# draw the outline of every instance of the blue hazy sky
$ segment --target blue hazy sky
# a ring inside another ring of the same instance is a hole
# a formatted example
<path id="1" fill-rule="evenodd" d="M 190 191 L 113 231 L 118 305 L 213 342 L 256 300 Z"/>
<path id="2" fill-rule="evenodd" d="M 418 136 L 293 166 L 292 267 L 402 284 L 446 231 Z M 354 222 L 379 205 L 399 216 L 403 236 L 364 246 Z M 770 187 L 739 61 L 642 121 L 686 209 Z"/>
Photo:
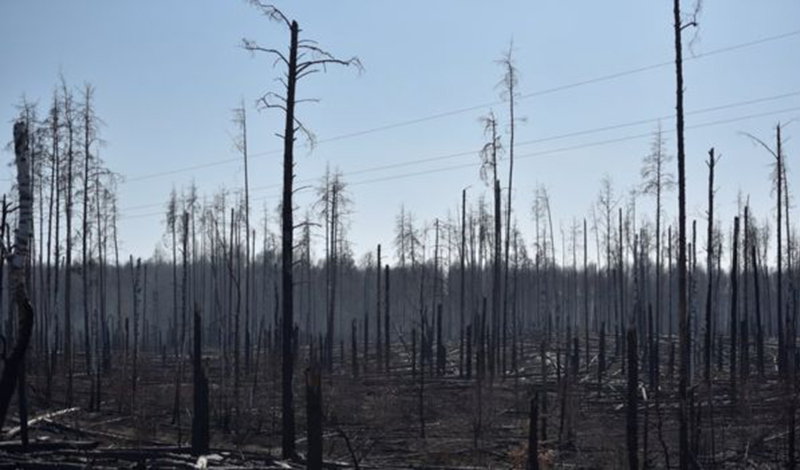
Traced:
<path id="1" fill-rule="evenodd" d="M 394 219 L 402 203 L 424 221 L 458 210 L 461 188 L 470 185 L 471 199 L 487 190 L 479 178 L 477 150 L 484 141 L 478 119 L 488 107 L 332 142 L 324 139 L 496 101 L 502 70 L 495 62 L 513 39 L 522 95 L 670 60 L 672 56 L 671 1 L 556 2 L 447 0 L 391 2 L 387 1 L 277 1 L 277 6 L 300 23 L 304 35 L 341 57 L 359 56 L 366 73 L 337 69 L 310 77 L 299 85 L 300 97 L 322 99 L 320 103 L 303 105 L 297 114 L 322 142 L 312 153 L 298 151 L 297 175 L 301 185 L 319 178 L 328 164 L 343 170 L 354 204 L 351 232 L 357 254 L 392 242 Z M 102 159 L 128 180 L 120 186 L 122 250 L 148 257 L 163 237 L 163 208 L 171 189 L 197 184 L 202 194 L 242 187 L 243 171 L 232 144 L 231 110 L 243 99 L 249 109 L 252 209 L 260 220 L 265 203 L 274 215 L 282 167 L 279 153 L 264 153 L 279 149 L 280 114 L 255 110 L 255 100 L 266 91 L 280 90 L 270 58 L 247 53 L 238 46 L 244 36 L 265 46 L 285 48 L 288 34 L 282 25 L 268 21 L 244 1 L 4 1 L 0 2 L 0 118 L 8 141 L 15 107 L 23 94 L 46 108 L 60 73 L 78 88 L 87 80 L 96 87 L 97 111 L 104 121 Z M 649 151 L 649 137 L 555 152 L 548 151 L 649 133 L 655 129 L 655 122 L 531 143 L 524 142 L 664 116 L 669 151 L 674 154 L 674 70 L 668 66 L 518 101 L 517 113 L 528 121 L 519 125 L 514 195 L 516 215 L 523 229 L 529 229 L 533 189 L 538 182 L 549 188 L 556 227 L 586 215 L 597 194 L 603 174 L 609 174 L 621 194 L 638 184 L 642 157 Z M 749 193 L 754 211 L 762 218 L 771 213 L 769 156 L 738 133 L 744 130 L 770 140 L 775 123 L 800 116 L 800 33 L 782 39 L 686 62 L 686 88 L 689 213 L 704 227 L 707 149 L 714 145 L 723 156 L 717 174 L 719 211 L 726 224 L 735 211 L 737 192 Z M 699 35 L 687 57 L 800 29 L 800 1 L 706 0 L 700 21 Z M 360 170 L 463 152 L 468 154 L 369 173 Z M 792 93 L 782 98 L 699 113 L 695 111 Z M 228 160 L 218 165 L 156 177 L 152 174 Z M 796 166 L 796 142 L 787 142 L 789 165 Z M 675 193 L 666 200 L 670 219 L 676 214 Z M 494 104 L 493 109 L 506 124 L 506 105 Z M 786 128 L 787 138 L 799 134 L 797 120 Z M 303 209 L 314 195 L 308 190 L 297 201 Z M 652 208 L 652 199 L 639 199 L 638 211 Z M 12 167 L 3 164 L 0 179 L 12 176 Z M 796 173 L 791 173 L 789 183 L 798 187 Z M 1 157 L 8 163 L 13 155 L 5 151 Z"/>

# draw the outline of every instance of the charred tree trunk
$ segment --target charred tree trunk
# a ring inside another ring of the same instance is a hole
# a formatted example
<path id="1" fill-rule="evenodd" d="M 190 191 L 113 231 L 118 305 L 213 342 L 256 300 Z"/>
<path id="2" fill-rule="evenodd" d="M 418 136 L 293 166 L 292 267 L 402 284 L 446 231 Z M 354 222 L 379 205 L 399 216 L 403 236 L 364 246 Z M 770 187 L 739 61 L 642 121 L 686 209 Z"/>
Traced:
<path id="1" fill-rule="evenodd" d="M 738 261 L 739 221 L 739 217 L 734 217 L 734 227 L 732 255 L 731 278 L 731 310 L 730 321 L 731 347 L 730 370 L 730 379 L 732 388 L 735 393 L 736 388 L 737 366 L 737 343 L 738 337 L 737 333 L 738 319 Z"/>
<path id="2" fill-rule="evenodd" d="M 529 423 L 528 450 L 527 470 L 539 470 L 538 453 L 538 438 L 537 433 L 538 411 L 538 392 L 535 392 L 533 397 L 530 402 Z"/>
<path id="3" fill-rule="evenodd" d="M 364 334 L 363 357 L 363 369 L 365 376 L 368 372 L 369 368 L 369 315 L 365 309 L 364 320 Z"/>
<path id="4" fill-rule="evenodd" d="M 359 374 L 358 356 L 357 335 L 357 323 L 355 317 L 352 321 L 351 330 L 351 357 L 352 377 L 357 378 Z"/>
<path id="5" fill-rule="evenodd" d="M 465 318 L 466 285 L 466 204 L 466 188 L 462 192 L 461 236 L 460 269 L 460 307 L 459 311 L 460 319 L 460 327 L 459 362 L 459 375 L 463 376 L 464 372 L 465 348 L 464 340 L 465 331 L 464 316 Z"/>
<path id="6" fill-rule="evenodd" d="M 73 138 L 73 122 L 71 108 L 71 100 L 69 91 L 65 89 L 65 108 L 68 136 L 65 207 L 66 218 L 65 249 L 64 282 L 64 316 L 65 358 L 67 369 L 67 406 L 71 406 L 73 398 L 73 363 L 72 330 L 72 274 L 72 248 L 73 190 L 73 169 L 74 163 Z"/>
<path id="7" fill-rule="evenodd" d="M 760 276 L 758 267 L 755 242 L 750 248 L 752 261 L 754 288 L 754 297 L 756 320 L 756 350 L 759 376 L 763 378 L 765 373 L 764 354 L 764 341 L 763 326 L 761 308 Z"/>
<path id="8" fill-rule="evenodd" d="M 246 109 L 243 104 L 241 108 L 241 126 L 242 138 L 241 143 L 244 168 L 244 193 L 245 199 L 244 203 L 246 239 L 245 262 L 245 327 L 244 350 L 245 366 L 247 371 L 250 371 L 251 350 L 250 311 L 251 289 L 251 256 L 250 207 L 249 186 L 248 163 L 247 130 Z"/>
<path id="9" fill-rule="evenodd" d="M 444 375 L 445 363 L 445 347 L 443 343 L 442 320 L 442 304 L 437 304 L 436 321 L 436 365 L 437 375 L 442 376 Z"/>
<path id="10" fill-rule="evenodd" d="M 91 96 L 92 98 L 91 86 L 87 85 L 87 89 L 85 95 L 85 102 L 83 111 L 84 137 L 84 145 L 83 154 L 84 160 L 82 204 L 82 267 L 81 271 L 83 303 L 84 337 L 84 348 L 85 362 L 87 374 L 92 375 L 92 357 L 90 345 L 89 316 L 88 259 L 89 255 L 88 250 L 88 243 L 89 231 L 88 227 L 89 207 L 90 158 L 91 160 L 90 146 L 92 141 L 91 134 Z"/>
<path id="11" fill-rule="evenodd" d="M 282 248 L 281 252 L 282 270 L 282 436 L 282 454 L 285 459 L 295 456 L 295 426 L 293 385 L 294 363 L 293 351 L 294 297 L 293 266 L 293 235 L 294 223 L 293 219 L 294 145 L 296 124 L 295 120 L 296 88 L 298 73 L 298 41 L 299 27 L 296 21 L 292 21 L 290 27 L 291 35 L 286 87 L 286 103 L 284 138 L 282 213 Z"/>
<path id="12" fill-rule="evenodd" d="M 412 328 L 412 334 L 411 357 L 411 366 L 412 378 L 416 377 L 417 367 L 417 332 L 416 328 Z"/>
<path id="13" fill-rule="evenodd" d="M 636 329 L 632 326 L 628 328 L 627 337 L 627 392 L 626 415 L 626 436 L 628 459 L 628 465 L 631 470 L 636 470 L 639 468 L 638 457 L 638 419 L 637 415 L 638 401 L 638 350 Z"/>
<path id="14" fill-rule="evenodd" d="M 381 281 L 382 262 L 381 253 L 381 246 L 379 243 L 377 247 L 376 280 L 376 328 L 375 332 L 376 338 L 376 352 L 377 370 L 380 372 L 383 368 L 383 351 L 382 338 L 383 332 L 381 326 L 381 304 L 382 300 L 381 289 L 382 284 Z"/>
<path id="15" fill-rule="evenodd" d="M 583 218 L 583 245 L 584 249 L 583 253 L 584 257 L 583 263 L 584 267 L 583 278 L 583 289 L 584 311 L 584 324 L 585 346 L 585 355 L 586 369 L 588 373 L 590 362 L 590 353 L 589 330 L 589 292 L 588 269 L 588 246 L 587 241 L 588 235 L 586 218 Z"/>
<path id="16" fill-rule="evenodd" d="M 195 303 L 194 320 L 193 374 L 194 396 L 194 408 L 192 426 L 192 454 L 196 456 L 209 453 L 209 411 L 208 381 L 205 374 L 202 362 L 202 332 L 201 319 L 199 307 Z"/>
<path id="17" fill-rule="evenodd" d="M 501 193 L 499 180 L 495 178 L 494 183 L 494 245 L 493 266 L 492 289 L 492 321 L 491 340 L 489 350 L 489 366 L 490 378 L 494 377 L 497 364 L 497 355 L 499 343 L 500 331 L 501 299 L 502 286 L 501 281 L 501 251 L 502 247 L 501 234 L 502 229 L 501 216 Z"/>
<path id="18" fill-rule="evenodd" d="M 311 470 L 321 470 L 323 467 L 323 431 L 322 426 L 323 416 L 321 388 L 321 377 L 319 371 L 316 367 L 312 366 L 306 371 L 307 435 L 308 449 L 307 464 L 307 468 Z"/>
<path id="19" fill-rule="evenodd" d="M 783 338 L 784 340 L 779 352 L 779 369 L 783 375 L 786 373 L 785 367 L 786 365 L 785 339 L 789 333 L 784 331 L 785 322 L 783 308 L 783 259 L 782 255 L 783 251 L 782 242 L 782 191 L 783 187 L 782 180 L 783 168 L 781 128 L 778 124 L 776 131 L 777 135 L 776 162 L 777 216 L 776 232 L 777 238 L 777 256 L 776 260 L 777 268 L 777 318 L 779 329 L 779 338 Z"/>
<path id="20" fill-rule="evenodd" d="M 389 375 L 390 367 L 390 355 L 391 351 L 390 342 L 390 268 L 388 264 L 385 267 L 385 288 L 384 292 L 385 296 L 384 303 L 384 345 L 385 351 L 383 359 L 384 359 L 385 373 Z"/>
<path id="21" fill-rule="evenodd" d="M 686 186 L 684 125 L 684 93 L 682 47 L 682 33 L 684 26 L 681 15 L 680 0 L 673 0 L 673 16 L 676 86 L 676 125 L 677 143 L 679 226 L 678 247 L 678 283 L 679 305 L 679 342 L 680 348 L 679 385 L 678 395 L 679 401 L 679 470 L 687 470 L 689 466 L 689 446 L 687 418 L 687 392 L 689 379 L 688 374 L 688 331 L 687 327 L 688 317 L 687 292 L 686 237 Z"/>
<path id="22" fill-rule="evenodd" d="M 133 299 L 133 345 L 132 354 L 131 395 L 131 410 L 134 411 L 136 404 L 136 396 L 138 380 L 138 354 L 139 332 L 139 310 L 141 305 L 140 300 L 141 289 L 140 285 L 141 263 L 141 259 L 137 259 L 134 271 L 133 256 L 130 257 L 133 287 L 132 291 Z"/>
<path id="23" fill-rule="evenodd" d="M 466 339 L 465 337 L 466 345 L 465 372 L 467 380 L 471 380 L 472 376 L 472 348 L 473 328 L 471 324 L 466 327 Z"/>
<path id="24" fill-rule="evenodd" d="M 708 213 L 707 246 L 707 287 L 705 325 L 704 372 L 704 378 L 706 382 L 710 381 L 711 373 L 712 339 L 713 283 L 713 246 L 714 200 L 714 170 L 717 161 L 714 154 L 714 148 L 709 150 L 709 158 L 707 164 L 709 171 L 708 196 Z"/>
<path id="25" fill-rule="evenodd" d="M 605 322 L 601 322 L 599 337 L 598 367 L 598 392 L 602 394 L 602 387 L 606 364 L 606 343 L 605 326 Z"/>

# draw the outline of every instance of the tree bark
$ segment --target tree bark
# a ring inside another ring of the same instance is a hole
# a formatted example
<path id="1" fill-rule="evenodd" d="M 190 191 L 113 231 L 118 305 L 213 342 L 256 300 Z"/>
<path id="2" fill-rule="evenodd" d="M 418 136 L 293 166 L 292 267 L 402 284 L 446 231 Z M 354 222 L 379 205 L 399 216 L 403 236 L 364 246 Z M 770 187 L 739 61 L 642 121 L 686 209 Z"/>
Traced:
<path id="1" fill-rule="evenodd" d="M 738 336 L 737 332 L 738 320 L 738 281 L 738 272 L 739 218 L 735 216 L 734 221 L 731 274 L 731 303 L 730 326 L 731 343 L 730 378 L 732 388 L 735 392 L 736 388 L 737 368 L 737 348 Z"/>
<path id="2" fill-rule="evenodd" d="M 708 193 L 707 254 L 707 289 L 706 304 L 704 348 L 704 377 L 706 382 L 710 381 L 711 373 L 712 339 L 712 321 L 713 299 L 712 291 L 713 289 L 713 245 L 714 201 L 714 171 L 716 162 L 713 147 L 709 151 L 709 159 L 707 163 L 709 171 Z"/>
<path id="3" fill-rule="evenodd" d="M 630 326 L 627 333 L 627 360 L 628 364 L 627 373 L 627 393 L 626 416 L 626 437 L 629 469 L 636 470 L 639 468 L 638 459 L 638 420 L 637 416 L 638 398 L 638 360 L 637 337 L 635 328 Z"/>
<path id="4" fill-rule="evenodd" d="M 530 402 L 529 423 L 528 450 L 528 455 L 527 470 L 539 470 L 538 453 L 537 423 L 538 421 L 538 392 L 535 392 L 533 397 Z"/>
<path id="5" fill-rule="evenodd" d="M 5 423 L 7 413 L 21 370 L 24 366 L 25 355 L 32 335 L 34 320 L 34 312 L 28 296 L 25 274 L 25 269 L 28 264 L 30 234 L 33 215 L 33 196 L 30 179 L 30 166 L 29 129 L 24 121 L 17 121 L 14 126 L 13 132 L 14 138 L 15 162 L 17 169 L 17 188 L 19 196 L 19 214 L 13 250 L 9 260 L 9 280 L 12 292 L 14 305 L 18 314 L 16 341 L 6 360 L 0 382 L 0 429 Z"/>
<path id="6" fill-rule="evenodd" d="M 306 371 L 307 435 L 308 446 L 307 467 L 310 470 L 321 470 L 323 467 L 323 434 L 322 423 L 323 417 L 321 389 L 321 379 L 319 371 L 313 366 Z"/>
<path id="7" fill-rule="evenodd" d="M 209 423 L 208 400 L 208 382 L 203 369 L 202 360 L 202 332 L 200 312 L 199 308 L 195 303 L 194 320 L 194 344 L 193 365 L 194 399 L 194 407 L 192 433 L 192 454 L 196 456 L 209 453 Z"/>
<path id="8" fill-rule="evenodd" d="M 293 353 L 294 295 L 293 270 L 293 198 L 294 156 L 293 151 L 295 136 L 295 112 L 298 54 L 298 43 L 299 25 L 294 20 L 290 26 L 291 35 L 289 64 L 287 74 L 284 143 L 283 191 L 282 198 L 282 249 L 281 253 L 282 267 L 282 452 L 283 458 L 290 458 L 295 456 L 295 425 L 293 387 L 294 359 Z"/>
<path id="9" fill-rule="evenodd" d="M 688 374 L 688 335 L 687 324 L 688 316 L 687 293 L 686 236 L 686 186 L 684 125 L 684 93 L 682 47 L 682 33 L 683 27 L 680 8 L 680 0 L 673 0 L 673 16 L 676 86 L 676 122 L 677 144 L 678 180 L 679 229 L 678 244 L 678 282 L 679 304 L 679 355 L 680 359 L 679 368 L 679 401 L 680 405 L 679 422 L 679 470 L 687 470 L 689 466 L 689 446 L 687 416 L 687 392 L 689 379 Z"/>

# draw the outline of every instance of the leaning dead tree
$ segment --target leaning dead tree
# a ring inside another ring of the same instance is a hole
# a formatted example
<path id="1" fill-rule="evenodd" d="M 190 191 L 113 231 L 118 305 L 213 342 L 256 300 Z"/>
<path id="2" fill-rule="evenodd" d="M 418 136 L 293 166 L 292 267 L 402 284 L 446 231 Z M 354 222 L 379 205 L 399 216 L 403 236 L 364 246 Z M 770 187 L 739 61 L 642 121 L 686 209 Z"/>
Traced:
<path id="1" fill-rule="evenodd" d="M 294 146 L 297 131 L 304 133 L 313 144 L 313 137 L 306 127 L 295 116 L 295 105 L 310 100 L 297 99 L 297 86 L 299 81 L 308 76 L 321 71 L 326 71 L 329 65 L 353 66 L 361 70 L 361 62 L 355 57 L 345 60 L 339 59 L 321 48 L 314 40 L 299 39 L 300 29 L 297 21 L 289 19 L 275 6 L 256 0 L 251 0 L 251 4 L 269 19 L 286 26 L 290 32 L 288 56 L 277 49 L 262 47 L 252 40 L 244 39 L 243 46 L 247 51 L 265 53 L 275 58 L 274 64 L 284 69 L 284 76 L 281 80 L 284 87 L 284 94 L 269 92 L 259 99 L 259 104 L 265 109 L 279 109 L 285 113 L 285 126 L 283 134 L 283 185 L 281 207 L 282 237 L 281 249 L 282 311 L 281 325 L 282 355 L 282 453 L 284 458 L 294 457 L 295 453 L 295 424 L 293 395 L 294 351 L 293 339 L 294 335 L 293 232 L 294 226 L 293 208 L 294 158 Z"/>
<path id="2" fill-rule="evenodd" d="M 29 300 L 26 279 L 26 267 L 28 260 L 33 214 L 33 195 L 31 183 L 29 138 L 27 124 L 23 121 L 17 121 L 13 127 L 15 158 L 17 170 L 17 187 L 19 199 L 19 213 L 13 249 L 10 254 L 4 249 L 3 255 L 9 257 L 9 281 L 18 318 L 17 325 L 16 343 L 6 359 L 0 382 L 0 429 L 5 422 L 9 406 L 20 375 L 33 330 L 34 316 L 33 308 Z"/>

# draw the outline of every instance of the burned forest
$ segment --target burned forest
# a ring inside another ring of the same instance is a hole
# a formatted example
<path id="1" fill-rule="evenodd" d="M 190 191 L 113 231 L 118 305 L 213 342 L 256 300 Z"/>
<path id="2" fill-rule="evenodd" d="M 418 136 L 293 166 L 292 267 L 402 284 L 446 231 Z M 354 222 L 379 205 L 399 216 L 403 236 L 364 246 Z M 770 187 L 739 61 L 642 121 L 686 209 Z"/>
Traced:
<path id="1" fill-rule="evenodd" d="M 608 33 L 617 43 L 580 30 L 587 14 L 618 17 L 608 29 L 621 28 L 626 12 L 618 5 L 541 9 L 562 14 L 570 32 L 525 17 L 539 8 L 517 2 L 488 5 L 356 2 L 336 6 L 248 1 L 177 8 L 147 1 L 128 6 L 89 1 L 68 5 L 0 5 L 0 25 L 26 34 L 1 33 L 3 123 L 0 242 L 0 468 L 535 469 L 647 469 L 798 468 L 800 245 L 794 167 L 800 121 L 797 5 L 782 1 L 767 8 L 773 17 L 795 18 L 768 27 L 721 2 L 668 0 L 632 7 L 647 24 Z M 70 38 L 48 53 L 36 18 L 55 22 L 58 15 L 72 22 Z M 128 21 L 141 33 L 141 44 L 122 39 Z M 87 47 L 85 54 L 66 54 L 74 40 Z M 742 77 L 727 77 L 727 65 L 740 63 Z"/>

